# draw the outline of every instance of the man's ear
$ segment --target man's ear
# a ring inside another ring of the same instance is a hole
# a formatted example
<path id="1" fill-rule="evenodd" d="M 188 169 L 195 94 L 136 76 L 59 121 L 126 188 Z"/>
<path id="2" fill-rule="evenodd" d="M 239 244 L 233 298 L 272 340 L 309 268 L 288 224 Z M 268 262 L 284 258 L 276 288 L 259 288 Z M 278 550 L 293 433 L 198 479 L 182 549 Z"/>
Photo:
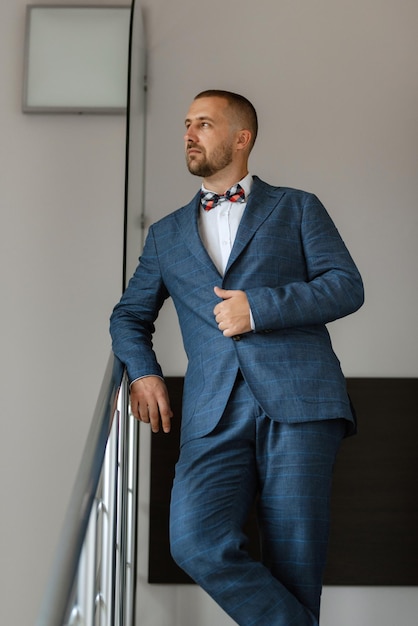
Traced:
<path id="1" fill-rule="evenodd" d="M 252 137 L 251 133 L 248 129 L 243 129 L 237 132 L 237 148 L 238 150 L 242 150 L 246 149 L 250 145 Z"/>

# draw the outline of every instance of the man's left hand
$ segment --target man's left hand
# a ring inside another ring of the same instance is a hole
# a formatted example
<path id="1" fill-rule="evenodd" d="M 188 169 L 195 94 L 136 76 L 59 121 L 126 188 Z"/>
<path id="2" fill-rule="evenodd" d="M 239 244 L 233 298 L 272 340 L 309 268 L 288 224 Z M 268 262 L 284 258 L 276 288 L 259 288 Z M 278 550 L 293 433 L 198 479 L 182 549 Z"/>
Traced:
<path id="1" fill-rule="evenodd" d="M 227 290 L 216 287 L 214 288 L 215 294 L 223 300 L 216 305 L 213 312 L 220 331 L 222 331 L 225 337 L 230 337 L 251 331 L 250 309 L 247 297 L 245 292 L 240 290 Z"/>

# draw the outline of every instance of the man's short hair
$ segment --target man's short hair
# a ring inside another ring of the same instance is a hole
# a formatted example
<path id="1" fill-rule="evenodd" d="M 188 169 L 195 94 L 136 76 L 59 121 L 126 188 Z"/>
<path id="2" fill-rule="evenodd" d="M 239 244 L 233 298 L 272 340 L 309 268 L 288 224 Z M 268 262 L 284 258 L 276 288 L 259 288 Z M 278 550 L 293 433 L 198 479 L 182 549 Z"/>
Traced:
<path id="1" fill-rule="evenodd" d="M 251 150 L 256 140 L 258 130 L 258 123 L 257 114 L 255 108 L 249 100 L 243 96 L 229 91 L 212 89 L 203 91 L 195 96 L 195 100 L 207 97 L 217 97 L 225 99 L 244 128 L 250 131 L 252 136 L 250 148 Z"/>

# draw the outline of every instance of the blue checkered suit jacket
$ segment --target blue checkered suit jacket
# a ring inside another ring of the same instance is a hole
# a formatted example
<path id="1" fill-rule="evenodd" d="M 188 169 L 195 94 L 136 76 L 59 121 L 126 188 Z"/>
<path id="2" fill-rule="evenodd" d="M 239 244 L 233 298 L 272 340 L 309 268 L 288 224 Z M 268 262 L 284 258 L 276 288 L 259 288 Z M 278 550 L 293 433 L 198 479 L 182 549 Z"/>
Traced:
<path id="1" fill-rule="evenodd" d="M 357 310 L 363 302 L 363 285 L 358 271 L 329 215 L 316 196 L 299 190 L 270 186 L 255 176 L 253 185 L 224 276 L 220 276 L 201 242 L 198 231 L 199 194 L 187 205 L 154 224 L 150 229 L 139 264 L 121 300 L 112 313 L 111 328 L 114 353 L 125 363 L 130 381 L 147 374 L 163 375 L 151 345 L 154 322 L 165 299 L 171 296 L 177 312 L 188 361 L 183 398 L 182 441 L 211 432 L 224 411 L 239 368 L 261 407 L 274 420 L 290 422 L 342 418 L 354 422 L 344 378 L 333 350 L 325 324 Z M 232 339 L 223 336 L 214 319 L 213 310 L 218 301 L 213 290 L 215 285 L 228 289 L 246 290 L 255 323 L 255 331 Z"/>

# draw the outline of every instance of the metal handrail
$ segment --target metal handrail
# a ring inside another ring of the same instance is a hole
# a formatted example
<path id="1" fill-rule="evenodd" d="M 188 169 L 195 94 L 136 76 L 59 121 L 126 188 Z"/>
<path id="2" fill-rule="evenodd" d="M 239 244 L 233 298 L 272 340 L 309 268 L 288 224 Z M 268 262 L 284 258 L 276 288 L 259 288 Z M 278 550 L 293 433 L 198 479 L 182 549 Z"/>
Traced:
<path id="1" fill-rule="evenodd" d="M 117 406 L 119 392 L 123 386 L 124 369 L 122 364 L 112 353 L 109 358 L 84 450 L 59 541 L 49 580 L 35 626 L 59 626 L 64 625 L 72 597 L 80 559 L 101 476 L 109 434 L 115 417 L 119 412 Z M 127 392 L 125 402 L 127 414 Z M 125 488 L 133 490 L 128 484 Z M 134 568 L 131 562 L 128 567 Z"/>

